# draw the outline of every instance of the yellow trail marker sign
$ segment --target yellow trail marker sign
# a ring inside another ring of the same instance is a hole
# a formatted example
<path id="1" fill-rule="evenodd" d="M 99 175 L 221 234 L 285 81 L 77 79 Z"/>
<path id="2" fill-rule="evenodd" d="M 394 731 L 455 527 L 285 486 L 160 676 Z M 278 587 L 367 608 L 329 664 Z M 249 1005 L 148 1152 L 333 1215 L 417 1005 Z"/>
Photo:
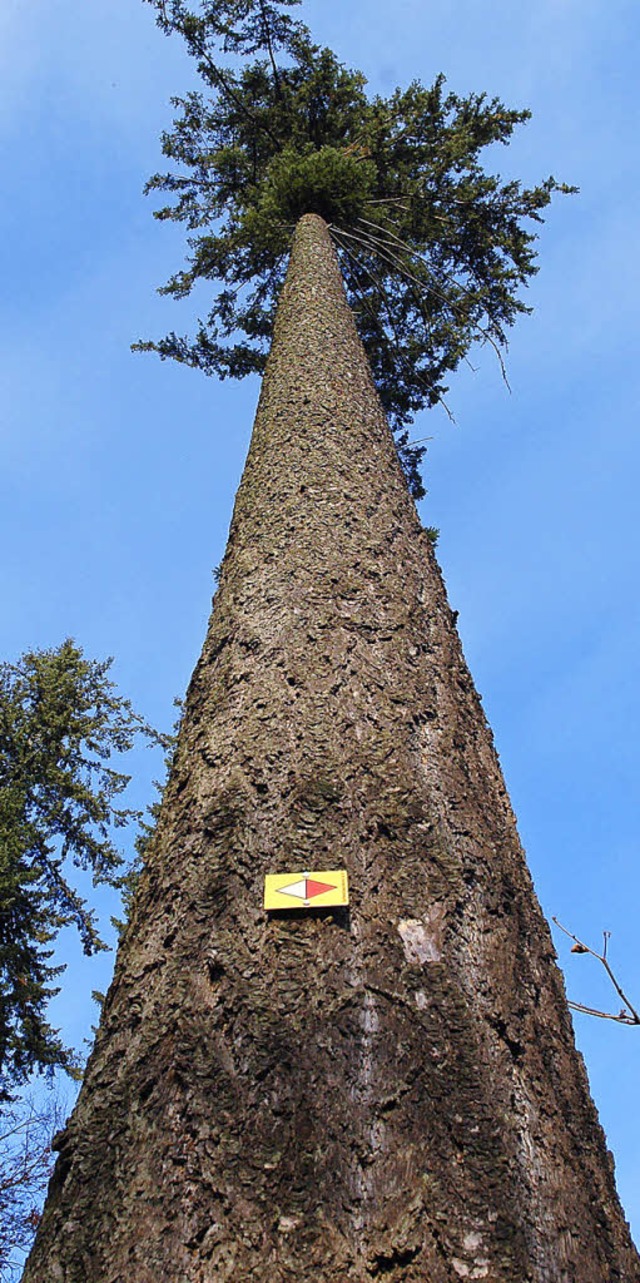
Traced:
<path id="1" fill-rule="evenodd" d="M 265 875 L 264 908 L 268 910 L 282 909 L 317 908 L 345 905 L 349 903 L 347 871 L 343 870 L 271 874 Z"/>

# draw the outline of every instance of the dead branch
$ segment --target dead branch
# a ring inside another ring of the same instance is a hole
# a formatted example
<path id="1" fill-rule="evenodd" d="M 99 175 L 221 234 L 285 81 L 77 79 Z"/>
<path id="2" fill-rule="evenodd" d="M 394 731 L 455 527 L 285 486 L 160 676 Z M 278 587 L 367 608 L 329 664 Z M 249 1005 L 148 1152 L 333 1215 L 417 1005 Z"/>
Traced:
<path id="1" fill-rule="evenodd" d="M 640 1025 L 640 1015 L 623 990 L 610 965 L 607 956 L 610 932 L 603 930 L 603 946 L 602 953 L 598 953 L 570 931 L 554 916 L 552 920 L 563 933 L 574 942 L 571 952 L 578 954 L 587 954 L 595 958 L 604 968 L 616 992 L 624 1004 L 623 1008 L 617 1014 L 590 1007 L 573 1001 L 568 1002 L 569 1007 L 574 1010 L 597 1017 L 628 1025 Z"/>
<path id="2" fill-rule="evenodd" d="M 359 222 L 377 229 L 387 239 L 381 240 L 369 233 L 371 240 L 381 244 L 389 245 L 395 243 L 396 247 L 419 261 L 423 269 L 427 271 L 433 279 L 437 279 L 425 256 L 415 248 L 397 236 L 392 230 L 367 219 L 361 218 Z M 502 378 L 510 393 L 511 389 L 507 375 L 505 363 L 498 345 L 488 330 L 477 322 L 471 321 L 472 326 L 481 334 L 483 342 L 488 342 L 493 349 L 499 363 Z M 473 298 L 472 291 L 459 280 L 448 273 L 443 273 L 446 279 L 470 299 Z M 431 284 L 430 288 L 444 301 L 448 302 L 453 308 L 453 303 L 449 301 L 446 295 Z M 405 271 L 406 275 L 413 280 L 418 279 Z M 403 271 L 399 260 L 396 261 Z"/>
<path id="3" fill-rule="evenodd" d="M 65 1111 L 58 1097 L 54 1095 L 38 1101 L 29 1096 L 3 1104 L 0 1109 L 0 1283 L 16 1283 L 21 1276 L 24 1259 L 40 1219 L 40 1208 L 53 1164 L 51 1142 L 53 1134 L 62 1124 Z"/>

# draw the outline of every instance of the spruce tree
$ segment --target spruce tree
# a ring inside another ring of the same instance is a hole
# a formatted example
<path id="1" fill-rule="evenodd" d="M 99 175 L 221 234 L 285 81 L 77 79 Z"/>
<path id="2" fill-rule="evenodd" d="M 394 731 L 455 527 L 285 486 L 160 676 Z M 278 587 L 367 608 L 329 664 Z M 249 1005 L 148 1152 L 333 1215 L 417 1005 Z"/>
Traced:
<path id="1" fill-rule="evenodd" d="M 63 1137 L 45 1214 L 24 1277 L 26 1283 L 190 1283 L 388 1280 L 392 1283 L 638 1281 L 640 1268 L 615 1192 L 612 1165 L 588 1090 L 548 929 L 533 892 L 487 723 L 466 667 L 430 542 L 417 518 L 345 296 L 326 224 L 312 214 L 300 219 L 207 639 L 188 692 L 172 771 L 76 1110 Z M 261 906 L 264 874 L 334 867 L 349 870 L 350 908 L 268 915 Z"/>
<path id="2" fill-rule="evenodd" d="M 107 947 L 99 935 L 95 912 L 77 887 L 76 870 L 90 872 L 94 884 L 123 888 L 127 880 L 124 857 L 117 844 L 116 833 L 140 815 L 120 802 L 130 778 L 120 768 L 125 755 L 140 738 L 157 745 L 169 742 L 153 730 L 118 691 L 109 674 L 112 661 L 89 660 L 70 638 L 56 649 L 26 652 L 14 663 L 0 663 L 0 1131 L 3 1106 L 15 1096 L 35 1072 L 50 1075 L 60 1067 L 75 1074 L 76 1057 L 47 1021 L 47 1008 L 64 968 L 52 964 L 53 948 L 63 927 L 76 928 L 87 956 Z"/>
<path id="3" fill-rule="evenodd" d="M 195 15 L 179 0 L 153 0 L 162 27 L 183 34 L 214 97 L 188 96 L 164 149 L 190 171 L 153 180 L 178 196 L 164 216 L 184 219 L 193 233 L 191 264 L 167 288 L 180 295 L 204 278 L 222 287 L 194 341 L 168 336 L 156 349 L 221 375 L 260 370 L 271 347 L 205 646 L 190 685 L 167 789 L 145 860 L 78 1105 L 59 1143 L 59 1159 L 24 1283 L 226 1283 L 358 1283 L 384 1277 L 391 1283 L 576 1283 L 638 1283 L 640 1268 L 615 1192 L 611 1162 L 589 1093 L 548 931 L 531 885 L 489 728 L 468 673 L 428 534 L 421 527 L 384 413 L 404 432 L 410 413 L 442 396 L 443 382 L 479 334 L 499 348 L 522 303 L 517 292 L 535 269 L 528 216 L 539 217 L 556 183 L 528 192 L 484 174 L 477 155 L 486 142 L 507 140 L 521 116 L 485 99 L 445 99 L 442 82 L 370 102 L 361 77 L 342 68 L 276 0 L 207 0 Z M 262 907 L 264 876 L 328 868 L 346 869 L 352 890 L 348 908 L 269 913 Z M 418 458 L 403 458 L 415 493 Z"/>

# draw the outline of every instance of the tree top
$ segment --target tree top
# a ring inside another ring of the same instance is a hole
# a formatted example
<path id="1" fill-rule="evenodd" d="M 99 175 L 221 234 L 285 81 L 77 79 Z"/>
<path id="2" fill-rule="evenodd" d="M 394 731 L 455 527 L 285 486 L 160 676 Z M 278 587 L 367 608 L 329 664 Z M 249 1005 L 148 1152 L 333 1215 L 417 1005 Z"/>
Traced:
<path id="1" fill-rule="evenodd" d="M 555 191 L 575 191 L 551 177 L 530 188 L 485 169 L 482 152 L 496 144 L 508 144 L 516 127 L 530 116 L 482 93 L 462 97 L 447 91 L 443 75 L 428 88 L 416 81 L 385 98 L 368 94 L 364 74 L 343 66 L 331 49 L 315 44 L 307 27 L 289 12 L 300 0 L 204 0 L 195 11 L 180 0 L 148 0 L 164 33 L 182 35 L 205 88 L 172 100 L 178 114 L 161 141 L 172 170 L 152 177 L 145 190 L 167 192 L 172 199 L 154 217 L 185 223 L 188 233 L 188 262 L 160 291 L 182 299 L 204 281 L 216 291 L 192 338 L 175 335 L 135 344 L 224 378 L 263 371 L 295 222 L 305 213 L 317 213 L 327 221 L 338 252 L 346 290 L 414 497 L 424 495 L 419 466 L 425 448 L 409 441 L 408 425 L 419 410 L 445 400 L 448 378 L 477 343 L 490 345 L 502 365 L 508 329 L 527 308 L 520 294 L 536 270 L 536 228 Z"/>

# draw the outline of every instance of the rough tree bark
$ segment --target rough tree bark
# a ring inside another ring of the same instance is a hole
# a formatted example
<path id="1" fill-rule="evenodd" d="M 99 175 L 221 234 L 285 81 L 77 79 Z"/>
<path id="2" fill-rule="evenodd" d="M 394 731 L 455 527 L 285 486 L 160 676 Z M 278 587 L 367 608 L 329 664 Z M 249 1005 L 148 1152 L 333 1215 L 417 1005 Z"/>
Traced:
<path id="1" fill-rule="evenodd" d="M 189 689 L 179 748 L 153 851 L 123 944 L 79 1102 L 64 1136 L 42 1225 L 24 1276 L 25 1283 L 346 1283 L 384 1277 L 388 1283 L 454 1283 L 469 1278 L 508 1283 L 632 1283 L 640 1268 L 615 1191 L 613 1170 L 578 1054 L 549 932 L 531 885 L 488 725 L 465 663 L 434 556 L 406 488 L 348 306 L 325 223 L 306 215 L 298 229 L 206 644 Z M 350 871 L 351 909 L 268 917 L 261 908 L 264 872 L 342 866 Z"/>

